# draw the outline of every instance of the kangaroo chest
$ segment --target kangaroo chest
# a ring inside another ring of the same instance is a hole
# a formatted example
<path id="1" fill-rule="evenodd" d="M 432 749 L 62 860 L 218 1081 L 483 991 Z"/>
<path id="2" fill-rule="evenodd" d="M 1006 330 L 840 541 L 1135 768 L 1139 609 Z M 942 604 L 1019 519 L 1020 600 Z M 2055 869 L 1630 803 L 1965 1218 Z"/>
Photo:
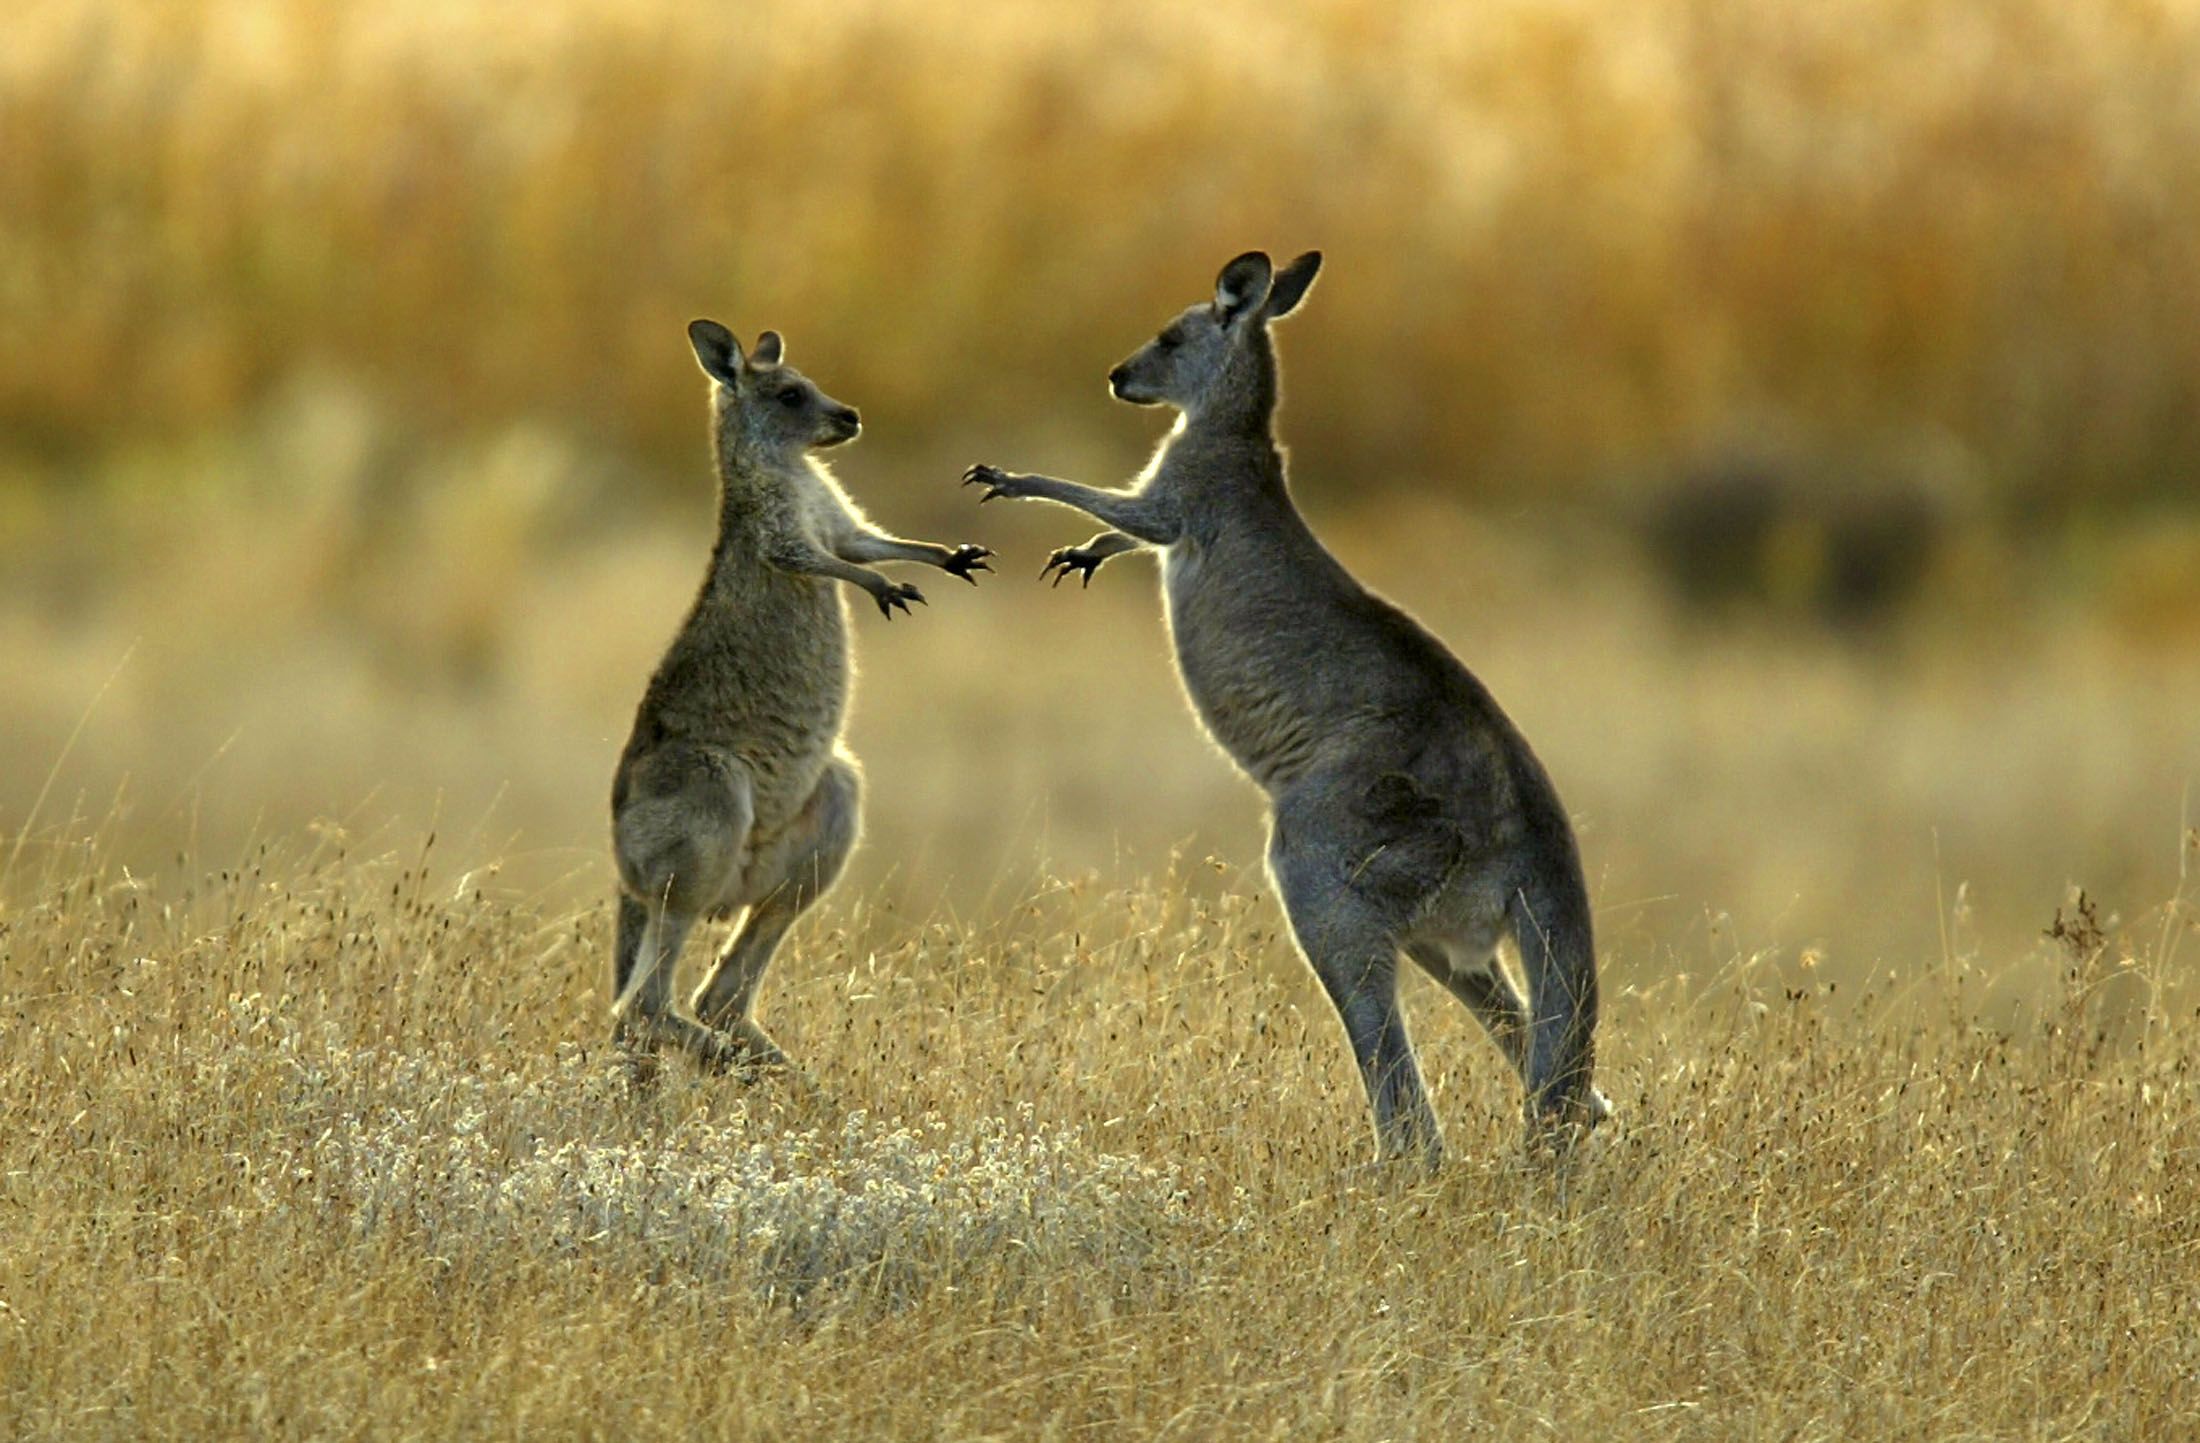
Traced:
<path id="1" fill-rule="evenodd" d="M 734 594 L 718 594 L 706 601 L 673 646 L 659 675 L 660 714 L 666 732 L 732 754 L 751 778 L 757 830 L 769 834 L 806 803 L 836 745 L 848 703 L 852 681 L 845 606 L 837 585 L 769 572 Z"/>
<path id="2" fill-rule="evenodd" d="M 1164 607 L 1186 695 L 1209 735 L 1254 780 L 1272 792 L 1306 770 L 1329 727 L 1320 713 L 1322 660 L 1307 654 L 1317 642 L 1290 611 L 1290 599 L 1276 595 L 1273 580 L 1248 567 L 1241 571 L 1203 546 L 1177 545 L 1164 554 L 1162 568 Z"/>

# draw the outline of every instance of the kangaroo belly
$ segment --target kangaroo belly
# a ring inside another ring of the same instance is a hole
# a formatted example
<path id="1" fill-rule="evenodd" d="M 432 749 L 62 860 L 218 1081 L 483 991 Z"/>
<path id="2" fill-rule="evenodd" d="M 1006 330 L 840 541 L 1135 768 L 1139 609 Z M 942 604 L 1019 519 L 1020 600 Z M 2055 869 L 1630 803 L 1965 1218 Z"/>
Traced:
<path id="1" fill-rule="evenodd" d="M 843 602 L 830 585 L 787 577 L 784 584 L 760 589 L 736 606 L 716 606 L 699 613 L 676 641 L 654 681 L 637 730 L 648 726 L 667 738 L 711 748 L 737 762 L 751 787 L 755 833 L 768 838 L 782 828 L 809 799 L 837 745 L 852 685 Z"/>
<path id="2" fill-rule="evenodd" d="M 852 685 L 843 614 L 837 592 L 829 592 L 826 616 L 814 618 L 807 645 L 808 667 L 780 657 L 768 644 L 754 665 L 754 677 L 738 719 L 739 736 L 731 746 L 750 772 L 756 800 L 755 829 L 760 838 L 773 836 L 807 804 L 837 746 Z"/>
<path id="3" fill-rule="evenodd" d="M 815 791 L 836 749 L 838 731 L 820 736 L 809 733 L 789 737 L 781 744 L 753 740 L 735 749 L 752 780 L 755 800 L 754 832 L 760 841 L 775 837 L 800 812 Z"/>

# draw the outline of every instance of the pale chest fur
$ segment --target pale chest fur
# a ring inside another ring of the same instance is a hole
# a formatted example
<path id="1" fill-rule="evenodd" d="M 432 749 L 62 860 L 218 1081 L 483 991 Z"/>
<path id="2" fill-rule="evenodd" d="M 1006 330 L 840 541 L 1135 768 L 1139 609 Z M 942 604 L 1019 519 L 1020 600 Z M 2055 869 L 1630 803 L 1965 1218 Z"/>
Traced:
<path id="1" fill-rule="evenodd" d="M 736 554 L 720 557 L 720 571 L 663 659 L 644 705 L 643 725 L 653 724 L 657 736 L 713 747 L 737 758 L 751 780 L 757 832 L 768 836 L 800 809 L 815 787 L 836 746 L 852 690 L 847 612 L 840 588 L 831 582 L 782 572 L 755 558 Z"/>

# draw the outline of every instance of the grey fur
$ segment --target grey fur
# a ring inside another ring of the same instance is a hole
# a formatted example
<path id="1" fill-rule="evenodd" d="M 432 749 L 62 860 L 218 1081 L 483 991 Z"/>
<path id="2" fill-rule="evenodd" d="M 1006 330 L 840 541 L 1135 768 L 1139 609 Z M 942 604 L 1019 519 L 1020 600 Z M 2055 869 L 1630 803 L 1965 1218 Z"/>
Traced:
<path id="1" fill-rule="evenodd" d="M 1043 575 L 1091 574 L 1111 556 L 1145 545 L 1160 549 L 1165 609 L 1187 695 L 1210 735 L 1271 799 L 1268 867 L 1301 948 L 1338 1010 L 1365 1082 L 1382 1154 L 1437 1156 L 1440 1144 L 1395 992 L 1401 951 L 1472 1008 L 1523 1078 L 1531 1137 L 1574 1137 L 1610 1111 L 1591 1083 L 1597 999 L 1590 909 L 1573 831 L 1548 774 L 1489 694 L 1440 642 L 1400 609 L 1362 587 L 1315 537 L 1290 499 L 1273 429 L 1278 373 L 1268 323 L 1300 303 L 1321 263 L 1311 252 L 1278 271 L 1257 251 L 1222 268 L 1213 302 L 1188 308 L 1108 377 L 1118 399 L 1175 407 L 1181 417 L 1140 478 L 1120 492 L 976 465 L 964 477 L 993 496 L 1045 498 L 1084 511 L 1114 529 L 1053 554 Z M 1494 949 L 1510 936 L 1529 985 L 1526 999 L 1497 963 Z"/>
<path id="2" fill-rule="evenodd" d="M 753 998 L 773 952 L 793 920 L 832 884 L 857 838 L 860 807 L 860 769 L 839 741 L 852 679 L 842 581 L 865 589 L 886 617 L 924 599 L 914 586 L 892 583 L 862 562 L 921 560 L 974 583 L 990 550 L 902 540 L 873 530 L 811 452 L 854 439 L 861 420 L 786 363 L 781 338 L 767 331 L 748 357 L 725 327 L 701 319 L 690 326 L 690 339 L 712 384 L 715 450 L 721 491 L 717 542 L 700 593 L 648 686 L 617 769 L 612 796 L 614 851 L 621 891 L 612 980 L 617 1035 L 637 1049 L 680 1046 L 708 1068 L 785 1064 L 786 1058 L 752 1019 Z M 698 920 L 746 915 L 692 1001 L 700 1021 L 678 1014 L 672 1000 L 673 973 L 682 944 Z"/>

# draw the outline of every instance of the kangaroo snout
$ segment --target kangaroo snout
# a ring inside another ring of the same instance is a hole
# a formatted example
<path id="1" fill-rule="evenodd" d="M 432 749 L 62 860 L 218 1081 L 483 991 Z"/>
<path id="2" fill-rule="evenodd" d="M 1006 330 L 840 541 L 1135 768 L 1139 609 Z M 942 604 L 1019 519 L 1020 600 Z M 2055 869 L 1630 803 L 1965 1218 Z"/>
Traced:
<path id="1" fill-rule="evenodd" d="M 1126 359 L 1107 373 L 1111 395 L 1117 399 L 1136 406 L 1160 404 L 1161 392 L 1155 378 L 1156 365 L 1150 356 L 1142 352 Z"/>
<path id="2" fill-rule="evenodd" d="M 836 445 L 852 440 L 861 432 L 861 421 L 859 412 L 853 407 L 841 406 L 828 413 L 828 419 L 836 432 L 823 444 Z"/>

